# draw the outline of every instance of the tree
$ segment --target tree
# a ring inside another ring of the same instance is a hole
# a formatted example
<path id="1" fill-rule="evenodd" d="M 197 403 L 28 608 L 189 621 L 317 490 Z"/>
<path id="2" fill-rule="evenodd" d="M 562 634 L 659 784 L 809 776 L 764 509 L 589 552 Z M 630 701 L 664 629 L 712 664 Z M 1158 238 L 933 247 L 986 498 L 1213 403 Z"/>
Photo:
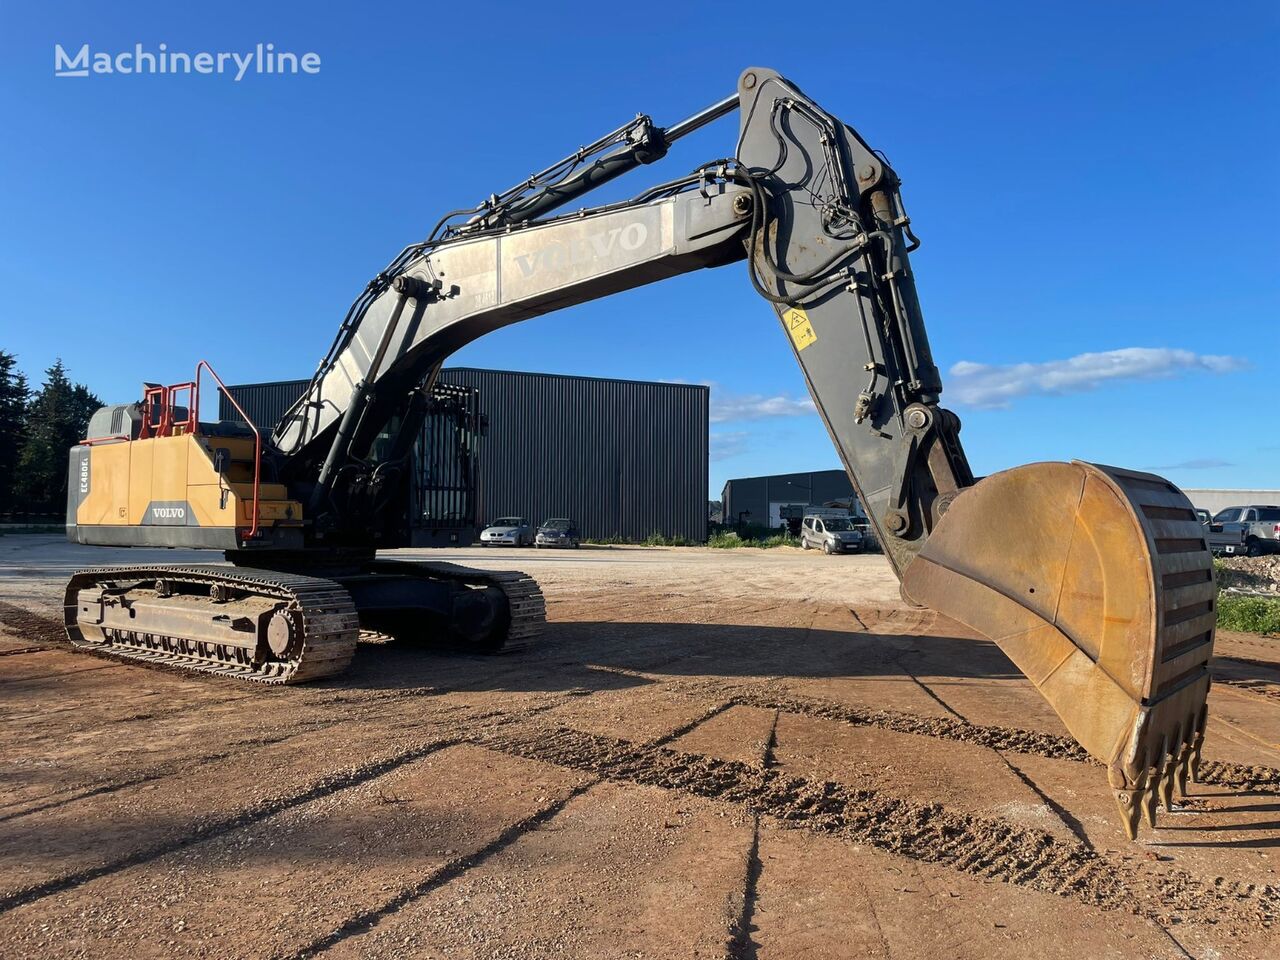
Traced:
<path id="1" fill-rule="evenodd" d="M 22 445 L 18 463 L 17 487 L 23 507 L 33 512 L 60 513 L 65 504 L 69 448 L 85 437 L 90 415 L 103 404 L 85 386 L 71 383 L 59 358 L 46 372 L 45 383 L 29 404 L 26 436 Z"/>
<path id="2" fill-rule="evenodd" d="M 12 511 L 17 503 L 15 485 L 18 460 L 25 437 L 25 429 L 30 390 L 26 376 L 16 368 L 16 356 L 5 351 L 0 351 L 0 513 Z"/>

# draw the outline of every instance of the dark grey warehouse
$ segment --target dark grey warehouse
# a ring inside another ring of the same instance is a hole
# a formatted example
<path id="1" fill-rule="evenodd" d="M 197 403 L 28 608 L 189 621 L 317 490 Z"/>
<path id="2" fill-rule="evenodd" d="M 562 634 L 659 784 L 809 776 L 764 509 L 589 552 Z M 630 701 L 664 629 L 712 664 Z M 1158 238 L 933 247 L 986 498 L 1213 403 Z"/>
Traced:
<path id="1" fill-rule="evenodd" d="M 479 447 L 479 519 L 489 521 L 504 515 L 522 515 L 536 523 L 555 515 L 575 518 L 584 538 L 639 541 L 655 533 L 700 542 L 706 538 L 709 388 L 703 386 L 463 368 L 444 368 L 440 382 L 476 389 L 487 429 Z M 272 425 L 304 392 L 308 380 L 231 385 L 230 389 L 249 417 L 259 425 Z M 224 397 L 219 414 L 224 419 L 239 419 Z"/>
<path id="2" fill-rule="evenodd" d="M 852 485 L 844 470 L 829 470 L 734 479 L 727 481 L 723 489 L 722 498 L 724 523 L 731 525 L 743 524 L 776 528 L 780 525 L 779 508 L 786 505 L 821 506 L 831 501 L 850 501 L 854 496 Z"/>

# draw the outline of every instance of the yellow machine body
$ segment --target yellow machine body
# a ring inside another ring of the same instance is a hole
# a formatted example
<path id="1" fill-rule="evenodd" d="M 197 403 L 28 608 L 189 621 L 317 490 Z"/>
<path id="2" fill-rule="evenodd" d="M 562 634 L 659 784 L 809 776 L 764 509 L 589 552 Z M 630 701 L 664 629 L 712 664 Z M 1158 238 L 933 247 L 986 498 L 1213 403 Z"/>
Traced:
<path id="1" fill-rule="evenodd" d="M 95 544 L 215 547 L 232 550 L 242 546 L 255 525 L 254 486 L 255 462 L 254 439 L 239 437 L 212 437 L 187 433 L 131 440 L 107 440 L 73 448 L 69 484 L 69 537 L 77 542 Z M 284 484 L 258 482 L 257 526 L 265 535 L 282 534 L 290 528 L 300 530 L 303 513 L 302 503 L 289 497 Z"/>

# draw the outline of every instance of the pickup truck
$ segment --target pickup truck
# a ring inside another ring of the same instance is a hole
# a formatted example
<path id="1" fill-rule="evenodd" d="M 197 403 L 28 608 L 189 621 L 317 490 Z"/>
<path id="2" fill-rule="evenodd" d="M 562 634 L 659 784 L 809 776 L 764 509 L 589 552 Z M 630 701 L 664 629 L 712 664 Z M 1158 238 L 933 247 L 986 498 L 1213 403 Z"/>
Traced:
<path id="1" fill-rule="evenodd" d="M 1244 553 L 1249 556 L 1258 556 L 1264 553 L 1280 552 L 1280 505 L 1247 505 L 1229 507 L 1220 511 L 1211 518 L 1210 531 L 1220 526 L 1222 534 L 1234 537 L 1238 533 L 1244 545 Z"/>
<path id="2" fill-rule="evenodd" d="M 1225 532 L 1221 523 L 1214 523 L 1210 513 L 1203 509 L 1196 509 L 1197 516 L 1205 528 L 1205 542 L 1211 552 L 1215 555 L 1243 555 L 1245 551 L 1244 534 L 1238 530 Z"/>

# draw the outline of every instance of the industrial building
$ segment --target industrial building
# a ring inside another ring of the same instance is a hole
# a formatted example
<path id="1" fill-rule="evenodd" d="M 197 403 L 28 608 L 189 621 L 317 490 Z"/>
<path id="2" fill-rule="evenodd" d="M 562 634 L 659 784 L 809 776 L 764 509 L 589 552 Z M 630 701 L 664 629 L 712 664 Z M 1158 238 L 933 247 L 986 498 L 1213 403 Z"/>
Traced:
<path id="1" fill-rule="evenodd" d="M 583 538 L 639 541 L 655 533 L 700 542 L 706 539 L 709 387 L 698 385 L 644 382 L 458 367 L 443 369 L 438 382 L 476 389 L 486 427 L 478 451 L 478 519 L 487 522 L 500 516 L 521 515 L 536 523 L 554 516 L 576 519 Z M 228 387 L 253 422 L 268 428 L 304 393 L 307 379 L 236 385 Z M 231 421 L 239 417 L 224 396 L 220 402 L 220 417 Z"/>
<path id="2" fill-rule="evenodd" d="M 729 525 L 748 525 L 763 526 L 773 529 L 781 525 L 780 508 L 788 505 L 821 506 L 831 501 L 852 501 L 855 496 L 851 483 L 845 471 L 837 469 L 799 473 L 732 479 L 726 482 L 722 492 L 723 522 Z"/>
<path id="3" fill-rule="evenodd" d="M 1213 514 L 1230 507 L 1257 505 L 1280 505 L 1280 490 L 1272 489 L 1192 489 L 1184 488 L 1183 492 L 1195 507 L 1206 510 Z"/>

